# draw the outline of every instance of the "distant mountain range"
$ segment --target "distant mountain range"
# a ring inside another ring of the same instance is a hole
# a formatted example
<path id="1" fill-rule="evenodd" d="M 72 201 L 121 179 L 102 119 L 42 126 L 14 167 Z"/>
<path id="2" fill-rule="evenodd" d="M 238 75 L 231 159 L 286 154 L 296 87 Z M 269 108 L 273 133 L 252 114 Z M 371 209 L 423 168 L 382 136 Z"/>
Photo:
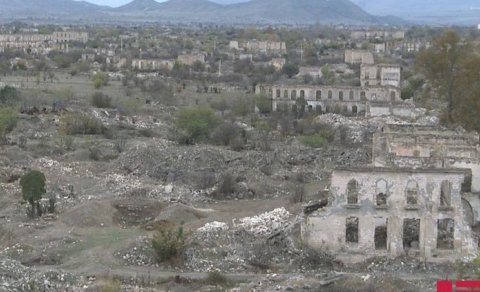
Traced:
<path id="1" fill-rule="evenodd" d="M 349 0 L 252 0 L 248 2 L 225 5 L 215 3 L 208 0 L 171 0 L 160 3 L 153 0 L 134 0 L 130 3 L 117 8 L 97 5 L 82 1 L 64 0 L 0 0 L 0 20 L 4 21 L 19 20 L 52 20 L 78 22 L 150 22 L 195 23 L 199 22 L 210 23 L 253 24 L 259 23 L 268 24 L 310 24 L 314 23 L 331 24 L 394 24 L 401 23 L 400 19 L 393 17 L 379 17 L 371 15 Z"/>
<path id="2" fill-rule="evenodd" d="M 171 0 L 160 3 L 153 0 L 134 0 L 128 4 L 116 8 L 96 5 L 85 1 L 63 0 L 0 0 L 0 21 L 25 20 L 59 22 L 85 22 L 89 23 L 110 22 L 132 22 L 211 23 L 253 24 L 261 23 L 266 24 L 310 24 L 314 23 L 331 24 L 363 24 L 367 25 L 382 24 L 403 24 L 402 18 L 413 23 L 446 24 L 463 24 L 470 25 L 480 23 L 480 0 L 251 0 L 247 2 L 237 3 L 241 0 L 191 0 Z"/>
<path id="3" fill-rule="evenodd" d="M 480 0 L 351 0 L 356 4 L 369 13 L 376 15 L 394 15 L 410 21 L 422 23 L 441 24 L 463 24 L 470 25 L 480 23 Z"/>

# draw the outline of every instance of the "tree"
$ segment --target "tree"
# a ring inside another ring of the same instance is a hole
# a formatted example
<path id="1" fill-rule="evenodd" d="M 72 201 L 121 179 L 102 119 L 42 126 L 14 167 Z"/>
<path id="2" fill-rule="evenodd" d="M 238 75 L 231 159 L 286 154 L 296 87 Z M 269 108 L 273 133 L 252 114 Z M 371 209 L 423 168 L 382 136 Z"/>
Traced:
<path id="1" fill-rule="evenodd" d="M 41 216 L 42 211 L 41 210 L 40 201 L 42 197 L 46 192 L 45 186 L 46 182 L 46 178 L 42 172 L 33 170 L 23 176 L 20 180 L 20 185 L 22 189 L 22 195 L 23 199 L 29 203 L 31 208 L 29 212 L 28 211 L 29 216 L 33 218 L 37 216 Z"/>
<path id="2" fill-rule="evenodd" d="M 284 74 L 285 74 L 290 78 L 291 78 L 299 73 L 299 67 L 297 65 L 293 64 L 285 64 L 282 70 Z"/>
<path id="3" fill-rule="evenodd" d="M 480 75 L 480 57 L 477 53 L 477 48 L 473 44 L 462 39 L 455 31 L 450 30 L 445 32 L 433 41 L 432 47 L 420 53 L 417 58 L 417 66 L 426 77 L 429 82 L 440 96 L 446 100 L 447 104 L 446 119 L 448 123 L 458 123 L 470 130 L 480 130 L 480 119 L 478 113 L 480 109 L 480 86 L 477 81 Z"/>
<path id="4" fill-rule="evenodd" d="M 445 96 L 447 101 L 447 116 L 449 123 L 454 122 L 453 114 L 456 95 L 457 94 L 459 73 L 462 71 L 459 67 L 465 59 L 471 55 L 468 45 L 462 42 L 460 36 L 454 31 L 450 30 L 445 32 L 440 36 L 434 40 L 432 45 L 429 49 L 425 50 L 419 54 L 416 61 L 418 66 L 433 86 L 437 89 L 440 94 Z"/>

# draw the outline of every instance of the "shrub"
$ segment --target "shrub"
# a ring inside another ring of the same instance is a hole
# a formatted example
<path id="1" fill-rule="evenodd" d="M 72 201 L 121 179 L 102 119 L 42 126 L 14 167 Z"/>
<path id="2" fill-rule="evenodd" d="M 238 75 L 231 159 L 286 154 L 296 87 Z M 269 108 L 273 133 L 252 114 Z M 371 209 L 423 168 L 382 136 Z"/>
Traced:
<path id="1" fill-rule="evenodd" d="M 105 133 L 106 128 L 103 125 L 99 120 L 86 114 L 78 113 L 69 113 L 62 116 L 60 122 L 60 131 L 68 135 L 90 135 L 101 134 Z"/>
<path id="2" fill-rule="evenodd" d="M 19 97 L 19 94 L 17 90 L 13 87 L 10 86 L 6 86 L 1 89 L 0 90 L 0 104 L 9 105 L 15 104 Z"/>
<path id="3" fill-rule="evenodd" d="M 219 286 L 228 286 L 230 283 L 229 279 L 224 275 L 221 273 L 217 271 L 213 271 L 215 272 L 210 272 L 208 273 L 206 278 L 205 278 L 204 282 L 206 285 Z"/>
<path id="4" fill-rule="evenodd" d="M 172 227 L 166 226 L 166 227 L 158 231 L 152 240 L 152 246 L 154 250 L 156 255 L 157 261 L 161 263 L 172 259 L 179 256 L 184 249 L 185 241 L 185 237 L 183 227 L 181 226 L 176 229 Z"/>
<path id="5" fill-rule="evenodd" d="M 22 195 L 23 199 L 29 203 L 31 208 L 27 213 L 30 217 L 34 218 L 36 215 L 41 216 L 41 212 L 40 202 L 42 195 L 46 193 L 45 185 L 46 179 L 43 173 L 39 171 L 33 170 L 24 175 L 20 180 L 20 184 L 22 191 Z"/>
<path id="6" fill-rule="evenodd" d="M 241 129 L 236 125 L 233 123 L 223 123 L 223 124 L 219 126 L 212 132 L 211 137 L 211 141 L 215 144 L 226 146 L 230 145 L 241 133 Z"/>
<path id="7" fill-rule="evenodd" d="M 91 104 L 96 107 L 99 108 L 111 108 L 112 106 L 112 98 L 109 96 L 101 92 L 97 92 L 92 95 L 92 97 Z"/>
<path id="8" fill-rule="evenodd" d="M 0 140 L 4 141 L 5 139 L 5 135 L 13 130 L 17 123 L 17 116 L 16 112 L 10 109 L 6 108 L 2 109 L 0 109 Z"/>
<path id="9" fill-rule="evenodd" d="M 267 114 L 271 112 L 272 110 L 272 102 L 264 95 L 260 95 L 255 98 L 255 104 L 261 114 Z"/>
<path id="10" fill-rule="evenodd" d="M 187 109 L 177 111 L 176 120 L 176 127 L 180 130 L 184 132 L 184 141 L 181 141 L 187 144 L 192 144 L 208 137 L 211 131 L 217 127 L 221 123 L 221 119 L 217 116 L 214 113 L 211 109 L 202 107 L 197 108 Z"/>
<path id="11" fill-rule="evenodd" d="M 100 88 L 103 86 L 109 85 L 108 84 L 109 79 L 107 74 L 101 72 L 97 72 L 92 76 L 92 80 L 96 89 Z"/>

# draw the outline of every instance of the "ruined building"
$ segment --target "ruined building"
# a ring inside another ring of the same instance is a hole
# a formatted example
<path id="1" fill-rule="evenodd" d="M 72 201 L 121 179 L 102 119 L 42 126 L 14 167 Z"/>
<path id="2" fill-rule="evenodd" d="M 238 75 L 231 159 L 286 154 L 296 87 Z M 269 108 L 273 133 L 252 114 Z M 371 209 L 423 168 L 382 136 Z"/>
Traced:
<path id="1" fill-rule="evenodd" d="M 245 42 L 234 41 L 230 41 L 229 46 L 230 49 L 250 51 L 254 52 L 275 53 L 285 53 L 287 49 L 285 42 L 265 41 L 250 40 Z"/>
<path id="2" fill-rule="evenodd" d="M 346 261 L 361 261 L 373 256 L 386 256 L 395 257 L 404 255 L 431 260 L 453 260 L 465 257 L 476 256 L 476 243 L 472 236 L 471 230 L 465 219 L 462 203 L 461 190 L 464 179 L 464 170 L 393 168 L 353 168 L 351 169 L 335 169 L 332 174 L 330 191 L 329 206 L 309 214 L 302 227 L 302 238 L 312 248 L 328 252 Z"/>
<path id="3" fill-rule="evenodd" d="M 68 31 L 58 31 L 51 34 L 28 33 L 26 34 L 4 34 L 0 35 L 0 48 L 7 49 L 29 49 L 36 53 L 42 53 L 47 52 L 50 50 L 63 50 L 67 49 L 70 42 L 79 42 L 86 43 L 88 40 L 88 32 Z"/>
<path id="4" fill-rule="evenodd" d="M 362 64 L 361 67 L 361 72 L 360 76 L 361 86 L 388 86 L 401 87 L 401 66 L 394 64 L 378 64 L 374 65 Z"/>
<path id="5" fill-rule="evenodd" d="M 397 30 L 389 31 L 391 30 L 386 30 L 382 31 L 378 30 L 357 30 L 351 32 L 351 39 L 356 40 L 360 40 L 381 39 L 396 40 L 400 40 L 405 38 L 405 31 Z"/>
<path id="6" fill-rule="evenodd" d="M 133 59 L 131 65 L 132 69 L 139 71 L 147 71 L 164 69 L 171 70 L 173 67 L 175 62 L 172 60 L 150 59 Z"/>
<path id="7" fill-rule="evenodd" d="M 345 63 L 350 64 L 374 64 L 374 58 L 372 53 L 368 51 L 362 50 L 345 50 Z"/>
<path id="8" fill-rule="evenodd" d="M 290 111 L 305 110 L 314 111 L 319 114 L 324 113 L 340 113 L 352 115 L 360 115 L 364 116 L 369 114 L 369 108 L 371 104 L 381 104 L 390 105 L 402 102 L 400 98 L 400 89 L 386 86 L 382 87 L 375 86 L 366 87 L 332 86 L 298 85 L 269 85 L 259 84 L 255 90 L 257 95 L 265 95 L 272 99 L 272 111 Z"/>

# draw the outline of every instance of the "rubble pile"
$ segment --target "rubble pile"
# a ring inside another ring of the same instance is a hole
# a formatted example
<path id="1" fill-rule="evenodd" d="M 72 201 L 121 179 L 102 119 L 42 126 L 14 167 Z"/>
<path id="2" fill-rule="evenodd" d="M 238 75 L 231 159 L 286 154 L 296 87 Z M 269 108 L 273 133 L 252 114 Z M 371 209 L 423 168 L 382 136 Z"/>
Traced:
<path id="1" fill-rule="evenodd" d="M 40 272 L 24 266 L 17 261 L 2 257 L 0 260 L 0 291 L 65 291 L 75 289 L 78 280 L 71 274 L 54 271 Z"/>
<path id="2" fill-rule="evenodd" d="M 252 234 L 256 236 L 269 236 L 275 233 L 280 231 L 287 225 L 290 214 L 284 207 L 265 213 L 257 216 L 247 217 L 239 219 L 239 223 L 234 222 L 234 227 L 243 229 Z"/>
<path id="3" fill-rule="evenodd" d="M 156 266 L 156 260 L 154 252 L 151 246 L 152 239 L 145 236 L 141 236 L 136 239 L 134 244 L 130 247 L 128 249 L 116 252 L 114 255 L 119 259 L 126 265 L 141 266 Z"/>
<path id="4" fill-rule="evenodd" d="M 198 229 L 196 230 L 199 232 L 205 233 L 209 233 L 216 232 L 225 231 L 229 229 L 229 227 L 227 223 L 214 221 L 215 222 L 210 222 L 206 224 Z"/>

